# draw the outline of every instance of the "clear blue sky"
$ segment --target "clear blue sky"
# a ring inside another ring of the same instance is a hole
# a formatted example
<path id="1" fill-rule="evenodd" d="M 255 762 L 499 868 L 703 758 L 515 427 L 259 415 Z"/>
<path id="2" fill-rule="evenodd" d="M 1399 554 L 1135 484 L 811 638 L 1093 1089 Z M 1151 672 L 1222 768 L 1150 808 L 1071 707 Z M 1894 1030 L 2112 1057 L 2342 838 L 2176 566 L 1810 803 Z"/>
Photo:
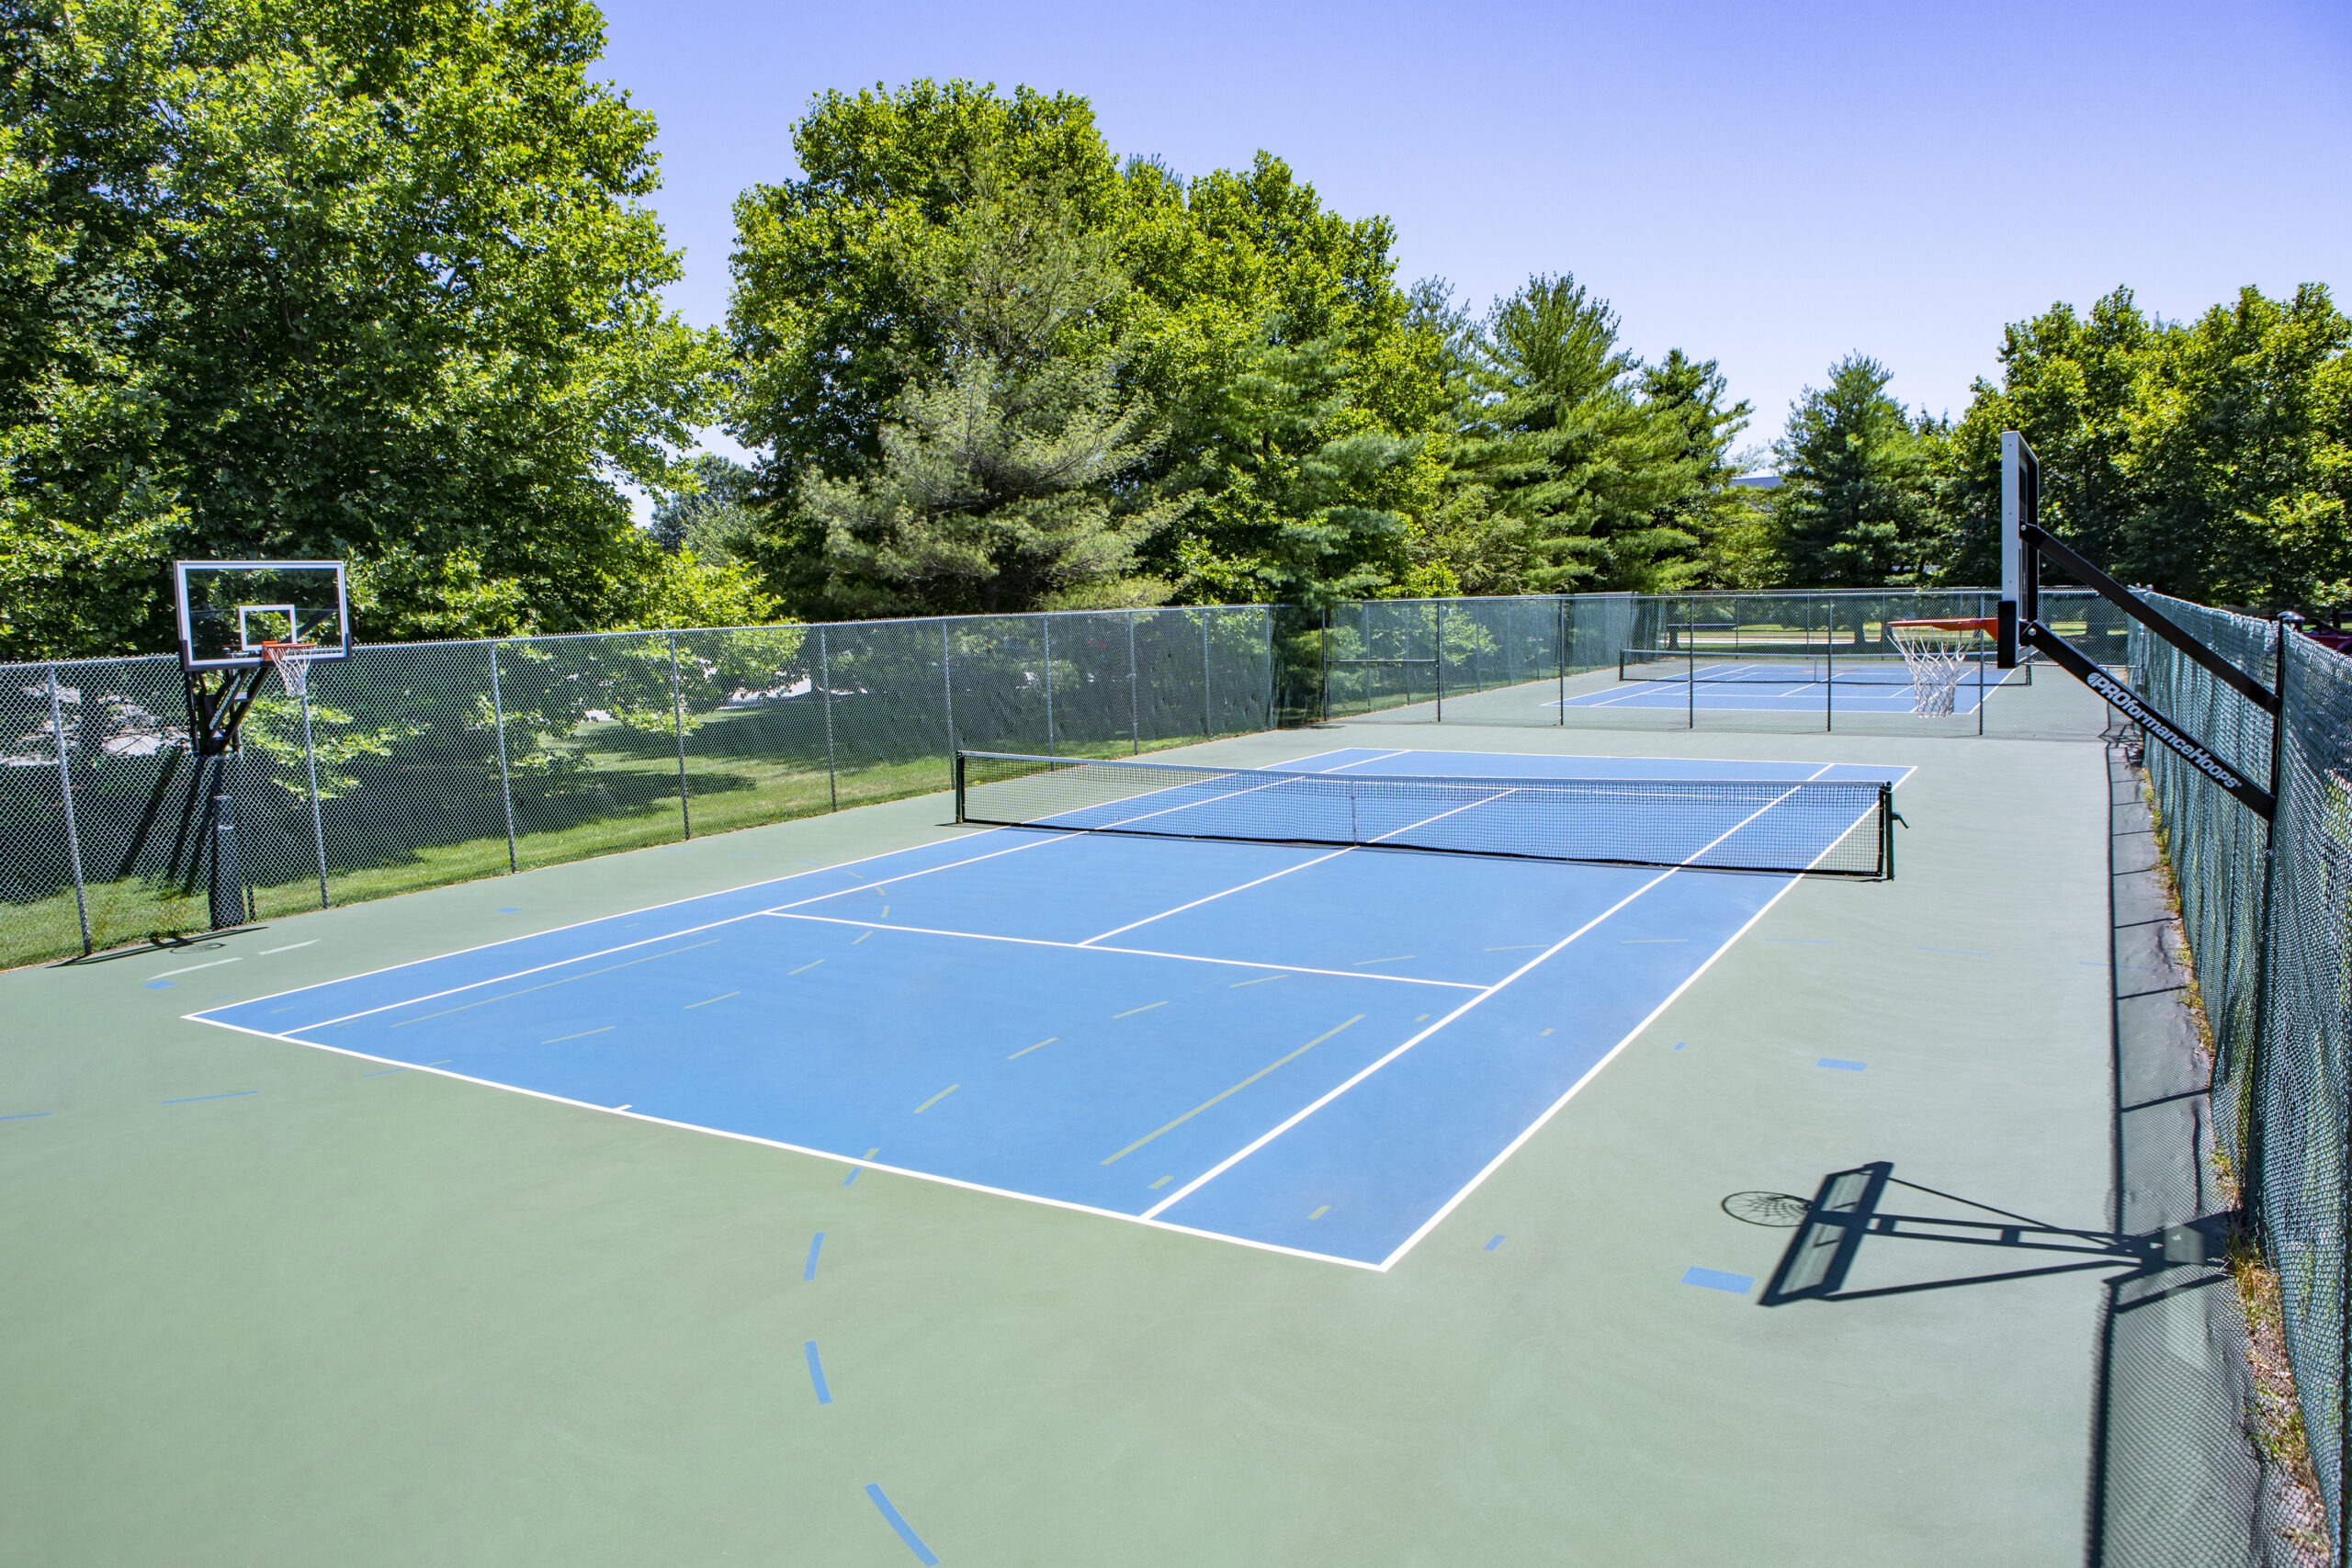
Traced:
<path id="1" fill-rule="evenodd" d="M 2165 316 L 2192 315 L 2250 282 L 2273 293 L 2321 280 L 2352 307 L 2352 0 L 2241 0 L 2235 4 L 1674 3 L 1401 5 L 879 3 L 752 4 L 733 0 L 607 0 L 607 74 L 660 119 L 664 187 L 653 199 L 686 266 L 673 303 L 698 324 L 724 321 L 735 194 L 796 174 L 789 127 L 819 91 L 955 76 L 1085 95 L 1114 153 L 1157 154 L 1185 175 L 1245 164 L 1261 147 L 1283 157 L 1340 213 L 1395 220 L 1400 280 L 1438 274 L 1479 306 L 1537 271 L 1571 271 L 1620 310 L 1628 345 L 1647 357 L 1675 346 L 1719 361 L 1758 415 L 1747 441 L 1776 435 L 1791 400 L 1850 349 L 1883 359 L 1906 403 L 1959 412 L 1973 376 L 1993 375 L 2001 326 L 2063 299 L 2082 306 L 2120 283 Z"/>

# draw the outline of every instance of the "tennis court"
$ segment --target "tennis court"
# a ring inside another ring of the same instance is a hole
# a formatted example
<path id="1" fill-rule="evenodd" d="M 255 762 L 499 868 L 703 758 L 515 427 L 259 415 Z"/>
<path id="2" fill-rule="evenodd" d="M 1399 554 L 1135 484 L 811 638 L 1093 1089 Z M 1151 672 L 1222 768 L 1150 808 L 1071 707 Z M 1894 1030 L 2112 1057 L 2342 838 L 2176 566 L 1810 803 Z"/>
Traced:
<path id="1" fill-rule="evenodd" d="M 1395 1264 L 1810 869 L 1879 875 L 1891 847 L 1885 801 L 1911 769 L 1880 763 L 1577 757 L 1353 748 L 1260 770 L 975 758 L 969 807 L 1010 825 L 193 1013 L 222 1028 L 805 1153 L 873 1168 L 1381 1270 Z"/>
<path id="2" fill-rule="evenodd" d="M 1882 653 L 1745 654 L 1716 650 L 1626 650 L 1618 660 L 1618 682 L 1566 698 L 1567 708 L 1684 709 L 1691 705 L 1713 710 L 1819 713 L 1829 707 L 1851 715 L 1909 715 L 1917 706 L 1912 678 L 1899 656 Z M 1984 662 L 1963 674 L 1953 690 L 1953 713 L 1972 714 L 1999 688 L 2031 684 L 2030 665 L 2002 671 Z"/>

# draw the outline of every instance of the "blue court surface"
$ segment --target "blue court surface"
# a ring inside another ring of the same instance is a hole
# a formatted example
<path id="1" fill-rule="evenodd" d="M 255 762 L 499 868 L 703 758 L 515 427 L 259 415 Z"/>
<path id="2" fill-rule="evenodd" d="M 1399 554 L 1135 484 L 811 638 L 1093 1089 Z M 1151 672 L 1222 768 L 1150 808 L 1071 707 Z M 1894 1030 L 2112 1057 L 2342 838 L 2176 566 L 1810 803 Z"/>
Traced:
<path id="1" fill-rule="evenodd" d="M 1371 847 L 1330 848 L 999 828 L 857 862 L 553 931 L 191 1015 L 232 1029 L 795 1150 L 901 1173 L 1352 1265 L 1385 1269 L 1397 1260 L 1793 883 L 1792 875 L 1546 863 Z M 1362 776 L 1901 781 L 1909 769 L 1803 763 L 1589 758 L 1353 749 L 1288 765 Z"/>
<path id="2" fill-rule="evenodd" d="M 1855 714 L 1913 714 L 1916 701 L 1907 673 L 1898 665 L 1859 665 L 1849 672 L 1841 669 L 1828 682 L 1806 661 L 1728 663 L 1702 664 L 1696 680 L 1695 706 L 1719 710 L 1820 712 L 1826 705 Z M 1571 708 L 1685 709 L 1693 704 L 1692 682 L 1668 675 L 1630 681 L 1566 699 L 1561 705 Z M 1985 670 L 1981 689 L 1975 672 L 1964 674 L 1954 694 L 1954 714 L 1971 714 L 2000 686 L 2026 683 L 2024 671 Z"/>

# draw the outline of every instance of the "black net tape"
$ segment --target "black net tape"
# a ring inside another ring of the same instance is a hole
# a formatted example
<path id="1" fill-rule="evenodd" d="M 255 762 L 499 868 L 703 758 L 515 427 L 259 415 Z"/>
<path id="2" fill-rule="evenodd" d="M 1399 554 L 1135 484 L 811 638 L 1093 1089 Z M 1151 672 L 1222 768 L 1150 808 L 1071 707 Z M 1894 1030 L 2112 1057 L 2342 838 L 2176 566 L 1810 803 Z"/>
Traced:
<path id="1" fill-rule="evenodd" d="M 957 819 L 972 823 L 1167 837 L 1389 848 L 1599 863 L 1869 876 L 1887 875 L 1888 789 L 1878 782 L 1492 779 L 1410 777 L 1215 768 L 1163 763 L 966 753 L 957 769 Z"/>

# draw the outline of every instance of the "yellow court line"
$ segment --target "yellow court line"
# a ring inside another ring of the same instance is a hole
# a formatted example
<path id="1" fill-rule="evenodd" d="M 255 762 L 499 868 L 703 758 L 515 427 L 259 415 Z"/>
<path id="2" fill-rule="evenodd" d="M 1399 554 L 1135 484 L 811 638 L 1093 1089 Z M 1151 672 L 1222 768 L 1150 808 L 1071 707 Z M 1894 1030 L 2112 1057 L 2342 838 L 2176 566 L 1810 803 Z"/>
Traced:
<path id="1" fill-rule="evenodd" d="M 952 1084 L 919 1106 L 912 1112 L 919 1115 L 954 1092 L 961 1085 Z"/>
<path id="2" fill-rule="evenodd" d="M 413 1019 L 400 1021 L 390 1027 L 396 1028 L 448 1015 L 459 1011 L 565 984 L 716 943 L 721 939 L 710 939 L 688 946 L 640 957 L 594 970 L 468 1003 Z"/>
<path id="3" fill-rule="evenodd" d="M 1386 963 L 1408 961 L 1415 956 L 1408 954 L 1367 960 L 1356 961 L 1349 966 L 1357 967 Z"/>
<path id="4" fill-rule="evenodd" d="M 1164 1186 L 1172 1179 L 1172 1174 L 1163 1176 L 1149 1184 L 1149 1190 L 1156 1190 Z"/>
<path id="5" fill-rule="evenodd" d="M 1545 945 L 1539 943 L 1530 943 L 1487 947 L 1483 951 L 1497 952 L 1534 950 Z"/>
<path id="6" fill-rule="evenodd" d="M 1318 1219 L 1329 1212 L 1329 1204 L 1317 1206 L 1307 1217 L 1310 1221 Z"/>
<path id="7" fill-rule="evenodd" d="M 1281 974 L 1277 974 L 1233 983 L 1228 988 L 1236 988 L 1265 983 L 1291 976 Z"/>
<path id="8" fill-rule="evenodd" d="M 788 972 L 787 977 L 798 975 L 821 964 L 826 961 L 821 958 Z"/>
<path id="9" fill-rule="evenodd" d="M 1059 1037 L 1048 1037 L 1046 1039 L 1012 1054 L 1005 1059 L 1012 1060 L 1048 1044 L 1056 1043 Z"/>
<path id="10" fill-rule="evenodd" d="M 573 1034 L 543 1041 L 542 1044 L 561 1043 L 609 1032 L 617 1027 L 610 1025 Z"/>
<path id="11" fill-rule="evenodd" d="M 873 933 L 873 929 L 868 929 L 852 942 L 849 945 L 856 945 L 868 939 Z"/>
<path id="12" fill-rule="evenodd" d="M 1167 1005 L 1167 1001 L 1163 1000 L 1134 1009 L 1114 1015 L 1114 1019 L 1123 1019 L 1148 1010 Z"/>
<path id="13" fill-rule="evenodd" d="M 1363 1020 L 1365 1015 L 1358 1014 L 1291 1052 L 1100 1162 L 1106 1167 L 1259 1080 L 1295 1058 Z"/>
<path id="14" fill-rule="evenodd" d="M 688 1010 L 741 995 L 741 990 L 725 993 L 690 1004 L 684 1004 L 684 1010 Z"/>
<path id="15" fill-rule="evenodd" d="M 1550 1036 L 1554 1032 L 1553 1027 L 1547 1027 L 1540 1032 L 1540 1036 Z"/>

